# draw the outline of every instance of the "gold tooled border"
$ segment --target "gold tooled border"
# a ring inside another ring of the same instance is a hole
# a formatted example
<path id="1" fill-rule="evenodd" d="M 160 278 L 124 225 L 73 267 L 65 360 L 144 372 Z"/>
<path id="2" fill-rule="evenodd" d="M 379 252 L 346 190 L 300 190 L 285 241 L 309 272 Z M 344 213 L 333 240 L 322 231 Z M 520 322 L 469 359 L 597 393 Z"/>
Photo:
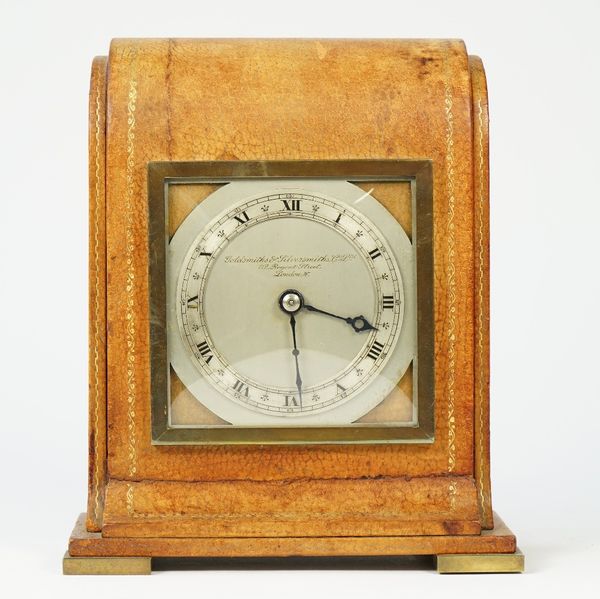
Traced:
<path id="1" fill-rule="evenodd" d="M 137 49 L 134 49 L 130 62 L 130 74 L 127 104 L 126 170 L 126 203 L 125 207 L 126 233 L 125 237 L 126 251 L 126 310 L 125 314 L 126 322 L 126 383 L 127 405 L 128 448 L 128 478 L 136 477 L 137 469 L 136 413 L 136 326 L 135 303 L 135 252 L 134 237 L 135 215 L 135 145 L 136 109 L 138 94 L 137 69 Z M 127 490 L 126 502 L 128 514 L 134 515 L 134 486 L 130 484 Z"/>
<path id="2" fill-rule="evenodd" d="M 136 355 L 135 287 L 134 204 L 135 130 L 136 121 L 135 116 L 137 97 L 137 80 L 132 76 L 129 86 L 127 109 L 127 149 L 126 172 L 126 265 L 127 269 L 126 278 L 126 334 L 127 352 L 126 357 L 128 438 L 129 476 L 134 477 L 137 471 L 137 451 L 135 431 L 136 421 L 136 375 L 135 371 Z M 135 74 L 133 63 L 131 75 Z"/>
<path id="3" fill-rule="evenodd" d="M 456 464 L 456 435 L 455 402 L 456 358 L 456 279 L 455 248 L 456 244 L 455 233 L 455 189 L 454 166 L 455 161 L 454 148 L 454 130 L 453 97 L 448 61 L 446 56 L 446 70 L 444 82 L 444 100 L 446 120 L 446 155 L 445 159 L 447 204 L 446 239 L 446 295 L 447 325 L 446 332 L 447 354 L 447 378 L 446 383 L 448 447 L 447 471 L 450 475 L 454 472 Z M 457 488 L 455 484 L 450 481 L 448 491 L 451 509 L 455 508 L 456 502 Z"/>

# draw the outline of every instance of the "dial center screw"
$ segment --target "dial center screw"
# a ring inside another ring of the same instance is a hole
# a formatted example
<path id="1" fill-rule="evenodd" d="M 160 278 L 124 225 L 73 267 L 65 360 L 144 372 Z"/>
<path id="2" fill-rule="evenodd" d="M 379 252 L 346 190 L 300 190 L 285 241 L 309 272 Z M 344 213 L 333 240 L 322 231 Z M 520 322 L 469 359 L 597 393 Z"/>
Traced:
<path id="1" fill-rule="evenodd" d="M 279 300 L 279 305 L 282 310 L 286 313 L 290 314 L 298 312 L 302 308 L 304 300 L 301 293 L 292 289 L 290 289 L 285 291 L 280 295 Z"/>

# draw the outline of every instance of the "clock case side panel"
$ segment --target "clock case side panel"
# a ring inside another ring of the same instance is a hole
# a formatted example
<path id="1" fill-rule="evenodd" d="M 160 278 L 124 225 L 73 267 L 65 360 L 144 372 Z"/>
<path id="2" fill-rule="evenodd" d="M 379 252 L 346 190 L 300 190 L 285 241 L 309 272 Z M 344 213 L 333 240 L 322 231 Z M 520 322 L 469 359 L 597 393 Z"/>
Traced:
<path id="1" fill-rule="evenodd" d="M 89 413 L 88 440 L 88 494 L 86 527 L 90 531 L 101 531 L 105 488 L 107 481 L 106 388 L 106 213 L 105 190 L 106 108 L 106 89 L 107 57 L 96 57 L 92 62 L 89 101 L 89 121 L 88 140 L 89 162 L 89 315 L 88 345 L 89 391 L 88 407 Z"/>
<path id="2" fill-rule="evenodd" d="M 490 400 L 489 396 L 490 374 L 490 339 L 489 332 L 490 310 L 490 289 L 489 274 L 490 264 L 489 231 L 489 123 L 487 86 L 485 72 L 481 58 L 474 56 L 469 56 L 469 65 L 471 76 L 473 104 L 474 190 L 474 209 L 475 281 L 474 298 L 475 320 L 474 351 L 474 470 L 482 527 L 487 530 L 494 527 L 491 497 L 490 462 Z"/>

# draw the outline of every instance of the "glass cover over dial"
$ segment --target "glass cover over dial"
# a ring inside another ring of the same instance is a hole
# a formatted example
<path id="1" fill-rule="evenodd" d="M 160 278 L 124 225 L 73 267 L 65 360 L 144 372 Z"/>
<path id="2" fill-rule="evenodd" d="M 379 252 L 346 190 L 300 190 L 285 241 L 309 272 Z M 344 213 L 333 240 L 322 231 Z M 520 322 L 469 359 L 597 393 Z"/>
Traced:
<path id="1" fill-rule="evenodd" d="M 167 316 L 169 360 L 177 376 L 197 400 L 226 423 L 245 426 L 329 426 L 352 423 L 381 403 L 402 377 L 415 357 L 415 296 L 413 248 L 409 238 L 393 216 L 367 192 L 350 182 L 335 180 L 241 180 L 224 185 L 195 207 L 177 230 L 168 247 Z"/>

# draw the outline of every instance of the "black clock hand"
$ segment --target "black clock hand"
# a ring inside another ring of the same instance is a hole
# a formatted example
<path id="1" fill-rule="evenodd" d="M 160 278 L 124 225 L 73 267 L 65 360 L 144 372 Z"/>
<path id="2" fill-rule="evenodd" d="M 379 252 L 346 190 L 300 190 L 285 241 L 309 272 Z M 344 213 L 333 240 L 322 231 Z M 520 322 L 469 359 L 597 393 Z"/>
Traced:
<path id="1" fill-rule="evenodd" d="M 351 326 L 355 332 L 359 333 L 370 330 L 378 330 L 377 328 L 371 325 L 365 317 L 361 315 L 354 317 L 344 317 L 336 315 L 307 304 L 303 304 L 303 308 L 310 311 L 319 313 L 333 317 L 342 320 Z"/>
<path id="2" fill-rule="evenodd" d="M 300 375 L 298 355 L 299 355 L 299 351 L 297 347 L 296 332 L 296 321 L 293 312 L 290 317 L 290 325 L 292 330 L 293 344 L 293 348 L 292 353 L 295 359 L 296 373 L 296 383 L 299 395 L 300 408 L 302 408 L 302 380 Z"/>

